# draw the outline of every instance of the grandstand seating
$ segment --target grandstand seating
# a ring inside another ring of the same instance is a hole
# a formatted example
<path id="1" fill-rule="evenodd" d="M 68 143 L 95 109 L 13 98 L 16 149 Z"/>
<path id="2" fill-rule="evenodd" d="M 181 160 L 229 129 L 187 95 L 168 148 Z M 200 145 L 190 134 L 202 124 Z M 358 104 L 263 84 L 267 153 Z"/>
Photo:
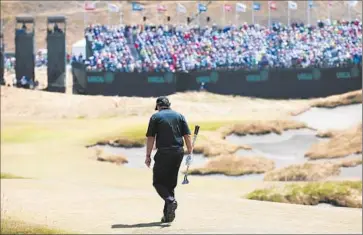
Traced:
<path id="1" fill-rule="evenodd" d="M 222 28 L 215 27 L 195 28 L 184 26 L 171 26 L 167 25 L 157 26 L 140 25 L 131 27 L 127 26 L 112 27 L 101 25 L 90 25 L 85 31 L 85 35 L 91 46 L 93 55 L 85 60 L 88 70 L 116 71 L 127 72 L 169 72 L 203 70 L 234 69 L 249 69 L 269 67 L 278 68 L 335 67 L 350 63 L 360 64 L 362 60 L 362 23 L 356 20 L 351 22 L 341 21 L 335 21 L 331 23 L 321 22 L 314 26 L 308 26 L 301 24 L 293 24 L 288 27 L 281 24 L 275 24 L 270 28 L 258 25 L 244 25 L 240 27 L 230 26 Z"/>

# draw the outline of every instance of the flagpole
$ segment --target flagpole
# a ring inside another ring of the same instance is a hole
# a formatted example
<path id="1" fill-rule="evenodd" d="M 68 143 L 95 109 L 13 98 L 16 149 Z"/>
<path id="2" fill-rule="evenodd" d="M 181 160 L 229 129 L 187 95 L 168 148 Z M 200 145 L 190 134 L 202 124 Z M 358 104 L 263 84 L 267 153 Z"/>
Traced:
<path id="1" fill-rule="evenodd" d="M 310 16 L 310 5 L 309 1 L 306 1 L 306 20 L 307 24 L 310 24 L 309 20 Z"/>
<path id="2" fill-rule="evenodd" d="M 328 14 L 329 22 L 331 22 L 331 1 L 329 0 L 328 5 Z"/>
<path id="3" fill-rule="evenodd" d="M 252 24 L 255 24 L 255 20 L 254 13 L 255 9 L 254 11 L 254 1 L 252 1 Z"/>
<path id="4" fill-rule="evenodd" d="M 84 23 L 84 28 L 86 28 L 86 8 L 85 10 L 86 6 L 85 3 L 86 5 L 86 1 L 84 1 L 83 5 L 83 9 L 84 15 L 83 13 Z"/>
<path id="5" fill-rule="evenodd" d="M 180 17 L 178 8 L 178 4 L 176 8 L 177 22 L 176 20 L 178 26 L 179 24 L 180 26 Z"/>
<path id="6" fill-rule="evenodd" d="M 200 25 L 200 12 L 199 8 L 200 4 L 200 1 L 198 1 L 197 4 L 198 4 L 197 9 L 198 13 L 197 14 L 197 22 L 199 28 Z"/>
<path id="7" fill-rule="evenodd" d="M 307 2 L 307 20 L 309 26 L 310 24 L 310 4 L 308 0 Z"/>
<path id="8" fill-rule="evenodd" d="M 238 27 L 239 26 L 238 21 L 238 15 L 237 8 L 235 8 L 235 25 Z"/>
<path id="9" fill-rule="evenodd" d="M 141 10 L 142 20 L 142 25 L 145 25 L 145 22 L 143 21 L 144 15 L 144 9 Z"/>
<path id="10" fill-rule="evenodd" d="M 290 10 L 289 1 L 287 2 L 288 6 L 288 26 L 290 26 Z"/>
<path id="11" fill-rule="evenodd" d="M 108 18 L 108 25 L 110 25 L 110 11 L 109 6 L 110 8 L 109 4 L 111 3 L 107 2 L 107 10 L 108 14 L 107 12 Z"/>
<path id="12" fill-rule="evenodd" d="M 158 7 L 159 9 L 159 5 L 156 6 L 157 21 L 156 25 L 159 25 L 157 24 L 161 25 L 160 20 L 160 13 Z"/>
<path id="13" fill-rule="evenodd" d="M 268 1 L 268 19 L 269 17 L 268 22 L 268 26 L 270 29 L 271 25 L 271 12 L 270 5 L 270 1 Z"/>
<path id="14" fill-rule="evenodd" d="M 352 3 L 348 2 L 348 20 L 351 21 L 351 4 Z"/>
<path id="15" fill-rule="evenodd" d="M 123 23 L 123 2 L 121 2 L 120 8 L 119 12 L 120 10 L 120 25 L 124 24 Z"/>
<path id="16" fill-rule="evenodd" d="M 225 20 L 226 22 L 225 16 L 226 18 L 225 13 L 225 1 L 223 1 L 223 7 L 222 5 L 223 15 L 223 26 L 225 26 Z"/>

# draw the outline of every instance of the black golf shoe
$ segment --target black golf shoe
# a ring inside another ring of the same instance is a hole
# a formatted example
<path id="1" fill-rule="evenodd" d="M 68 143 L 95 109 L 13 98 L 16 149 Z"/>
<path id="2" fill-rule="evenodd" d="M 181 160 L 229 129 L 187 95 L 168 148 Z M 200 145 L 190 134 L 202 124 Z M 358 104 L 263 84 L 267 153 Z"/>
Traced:
<path id="1" fill-rule="evenodd" d="M 175 201 L 169 202 L 167 203 L 166 208 L 166 212 L 164 217 L 166 222 L 173 222 L 175 218 L 175 212 L 177 208 L 177 205 L 178 207 L 177 201 L 173 200 Z"/>
<path id="2" fill-rule="evenodd" d="M 164 215 L 161 219 L 161 223 L 167 223 L 165 216 Z"/>

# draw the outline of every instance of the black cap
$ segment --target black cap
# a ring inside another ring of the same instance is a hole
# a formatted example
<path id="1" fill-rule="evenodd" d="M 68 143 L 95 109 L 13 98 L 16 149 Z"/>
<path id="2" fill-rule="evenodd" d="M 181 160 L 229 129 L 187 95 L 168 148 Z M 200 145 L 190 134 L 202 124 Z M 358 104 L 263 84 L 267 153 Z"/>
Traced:
<path id="1" fill-rule="evenodd" d="M 168 98 L 164 96 L 160 96 L 162 97 L 158 97 L 156 101 L 155 111 L 156 109 L 157 111 L 157 106 L 170 107 L 171 103 L 170 103 Z"/>

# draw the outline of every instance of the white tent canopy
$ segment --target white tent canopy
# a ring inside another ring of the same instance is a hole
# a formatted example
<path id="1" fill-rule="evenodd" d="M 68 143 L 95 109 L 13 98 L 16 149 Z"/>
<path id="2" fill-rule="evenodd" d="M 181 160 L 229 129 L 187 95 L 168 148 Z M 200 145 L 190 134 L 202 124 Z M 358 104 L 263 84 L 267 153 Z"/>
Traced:
<path id="1" fill-rule="evenodd" d="M 86 41 L 87 40 L 83 39 L 78 41 L 72 45 L 72 55 L 79 56 L 81 54 L 82 54 L 84 58 L 86 54 Z"/>

